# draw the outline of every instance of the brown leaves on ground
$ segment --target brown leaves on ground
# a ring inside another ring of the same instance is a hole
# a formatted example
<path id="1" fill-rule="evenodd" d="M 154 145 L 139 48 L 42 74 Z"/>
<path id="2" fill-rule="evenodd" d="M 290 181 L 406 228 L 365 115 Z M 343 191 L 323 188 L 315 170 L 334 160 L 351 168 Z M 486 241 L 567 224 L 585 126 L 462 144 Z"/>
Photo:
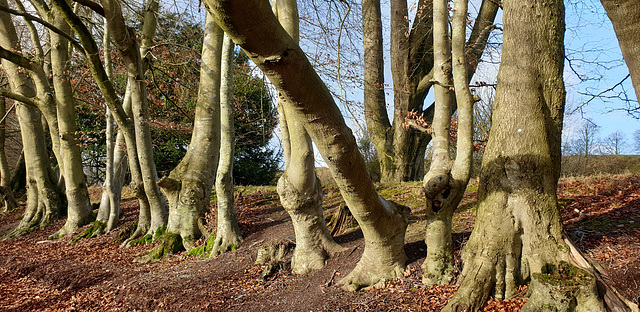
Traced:
<path id="1" fill-rule="evenodd" d="M 302 276 L 291 275 L 285 262 L 281 270 L 265 280 L 259 278 L 263 267 L 254 264 L 257 251 L 260 247 L 277 240 L 295 240 L 290 220 L 280 205 L 274 188 L 258 188 L 237 193 L 236 199 L 239 221 L 245 237 L 244 243 L 235 251 L 210 259 L 187 257 L 183 253 L 170 257 L 167 261 L 136 265 L 131 260 L 152 247 L 140 245 L 127 249 L 119 249 L 118 232 L 137 220 L 137 200 L 129 198 L 121 202 L 125 217 L 116 231 L 93 239 L 84 239 L 73 245 L 69 244 L 71 236 L 50 242 L 47 237 L 63 224 L 63 219 L 47 228 L 10 241 L 0 242 L 0 311 L 260 311 L 271 310 L 294 311 L 439 311 L 455 293 L 457 286 L 441 286 L 427 287 L 421 284 L 421 266 L 427 250 L 419 235 L 408 235 L 405 250 L 409 259 L 405 278 L 384 283 L 369 290 L 353 293 L 343 291 L 334 285 L 351 271 L 360 257 L 364 246 L 361 233 L 357 231 L 335 237 L 347 250 L 330 259 L 325 269 Z M 587 255 L 599 261 L 609 272 L 609 281 L 628 298 L 638 303 L 640 291 L 640 261 L 637 255 L 640 248 L 640 176 L 598 176 L 561 181 L 559 189 L 560 205 L 567 233 Z M 458 261 L 461 247 L 468 237 L 474 221 L 476 187 L 473 183 L 454 219 L 454 242 Z M 516 297 L 506 300 L 490 299 L 483 311 L 517 311 L 526 302 L 524 286 Z M 415 197 L 421 197 L 419 186 L 406 183 L 406 191 L 394 186 L 387 195 L 404 204 L 410 204 L 418 214 L 421 207 L 415 207 Z M 0 234 L 7 232 L 19 222 L 20 211 L 0 218 Z M 325 206 L 336 206 L 335 191 L 326 193 Z M 100 195 L 98 191 L 91 194 L 95 201 Z"/>

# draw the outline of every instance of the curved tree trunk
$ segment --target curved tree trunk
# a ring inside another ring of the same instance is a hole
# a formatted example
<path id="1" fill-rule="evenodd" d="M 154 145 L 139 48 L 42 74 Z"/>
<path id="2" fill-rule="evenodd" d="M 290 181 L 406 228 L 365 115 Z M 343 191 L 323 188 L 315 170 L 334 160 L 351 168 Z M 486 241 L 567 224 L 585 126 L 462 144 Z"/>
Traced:
<path id="1" fill-rule="evenodd" d="M 640 31 L 638 28 L 637 22 L 640 17 L 640 2 L 631 0 L 601 0 L 601 1 L 613 25 L 622 53 L 624 59 L 627 65 L 635 91 L 637 99 L 640 99 Z"/>
<path id="2" fill-rule="evenodd" d="M 11 180 L 10 171 L 7 156 L 5 152 L 5 138 L 6 120 L 3 120 L 0 124 L 0 199 L 2 206 L 0 209 L 0 213 L 12 211 L 18 207 L 17 203 L 14 198 L 12 189 L 10 184 Z M 6 101 L 4 97 L 0 97 L 0 116 L 5 116 L 6 112 Z"/>
<path id="3" fill-rule="evenodd" d="M 311 139 L 304 127 L 305 120 L 297 119 L 301 116 L 295 114 L 292 107 L 286 104 L 287 98 L 280 95 L 279 104 L 280 121 L 282 137 L 288 147 L 285 153 L 286 168 L 279 180 L 277 189 L 282 205 L 291 217 L 296 237 L 296 244 L 291 263 L 294 274 L 304 274 L 312 270 L 321 269 L 330 255 L 343 249 L 334 241 L 325 223 L 322 205 L 322 188 L 320 182 L 315 173 L 315 163 Z M 280 0 L 275 2 L 274 9 L 281 24 L 293 39 L 298 43 L 299 37 L 299 22 L 297 4 L 295 0 Z"/>
<path id="4" fill-rule="evenodd" d="M 233 88 L 234 62 L 234 50 L 235 46 L 231 38 L 225 35 L 222 50 L 220 96 L 220 154 L 215 183 L 218 209 L 216 227 L 216 235 L 213 247 L 211 251 L 211 256 L 216 256 L 235 249 L 242 241 L 242 235 L 238 223 L 234 203 L 233 164 L 235 143 L 234 122 L 234 107 Z"/>
<path id="5" fill-rule="evenodd" d="M 365 238 L 365 249 L 361 259 L 355 269 L 340 282 L 347 289 L 358 289 L 403 276 L 406 258 L 403 247 L 409 209 L 385 200 L 378 195 L 365 169 L 364 160 L 358 150 L 355 139 L 343 118 L 328 89 L 320 79 L 298 45 L 286 32 L 272 13 L 269 2 L 265 0 L 239 1 L 206 1 L 221 27 L 241 46 L 286 99 L 285 107 L 291 107 L 292 116 L 286 116 L 295 120 L 304 121 L 304 127 L 317 145 L 332 173 L 345 201 L 360 225 Z"/>
<path id="6" fill-rule="evenodd" d="M 478 310 L 491 294 L 500 299 L 515 296 L 518 286 L 530 281 L 530 298 L 521 311 L 540 311 L 550 306 L 559 311 L 603 311 L 605 307 L 596 290 L 596 278 L 572 266 L 592 271 L 590 267 L 576 261 L 576 253 L 565 241 L 562 234 L 562 225 L 556 194 L 560 169 L 562 121 L 565 101 L 565 94 L 562 76 L 564 60 L 563 38 L 564 34 L 564 9 L 562 0 L 542 2 L 531 0 L 512 0 L 504 2 L 504 41 L 501 67 L 498 76 L 498 90 L 494 104 L 492 128 L 483 161 L 480 179 L 476 225 L 468 242 L 463 249 L 463 268 L 458 292 L 443 311 Z M 569 280 L 547 278 L 552 274 L 558 274 L 563 269 Z M 579 283 L 574 282 L 577 275 Z"/>
<path id="7" fill-rule="evenodd" d="M 224 33 L 208 13 L 205 24 L 205 34 L 203 45 L 199 92 L 197 101 L 193 131 L 191 140 L 187 153 L 178 165 L 168 176 L 163 178 L 159 183 L 169 202 L 169 218 L 166 234 L 163 238 L 163 243 L 150 253 L 150 258 L 161 258 L 164 254 L 178 251 L 174 246 L 179 246 L 188 250 L 194 247 L 194 241 L 201 237 L 203 233 L 203 218 L 209 206 L 212 187 L 215 179 L 215 172 L 217 168 L 220 146 L 220 96 L 221 53 Z"/>

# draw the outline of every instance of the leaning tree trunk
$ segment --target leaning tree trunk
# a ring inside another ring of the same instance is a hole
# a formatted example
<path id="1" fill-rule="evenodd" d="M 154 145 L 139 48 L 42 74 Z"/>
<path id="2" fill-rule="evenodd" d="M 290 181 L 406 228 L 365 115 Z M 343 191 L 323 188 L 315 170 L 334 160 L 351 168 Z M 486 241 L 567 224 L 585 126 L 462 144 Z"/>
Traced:
<path id="1" fill-rule="evenodd" d="M 286 32 L 272 13 L 269 2 L 265 0 L 237 1 L 210 0 L 205 2 L 212 11 L 217 21 L 236 43 L 240 45 L 286 99 L 285 107 L 291 107 L 292 116 L 286 117 L 304 122 L 304 127 L 317 145 L 332 173 L 345 201 L 360 225 L 365 238 L 365 248 L 362 257 L 354 270 L 340 282 L 347 289 L 358 289 L 403 276 L 406 258 L 403 247 L 409 209 L 385 200 L 379 196 L 365 169 L 364 160 L 358 150 L 355 139 L 345 122 L 327 87 L 321 80 L 298 45 Z"/>
<path id="2" fill-rule="evenodd" d="M 162 257 L 165 253 L 172 253 L 184 248 L 188 250 L 194 247 L 194 241 L 201 237 L 203 233 L 203 218 L 209 206 L 212 187 L 215 179 L 215 172 L 218 163 L 220 144 L 219 139 L 220 133 L 220 93 L 221 55 L 224 33 L 215 22 L 209 13 L 205 23 L 205 34 L 203 45 L 199 92 L 196 107 L 195 117 L 191 141 L 186 154 L 179 164 L 171 172 L 168 176 L 163 178 L 159 183 L 169 202 L 169 219 L 166 232 L 163 238 L 163 243 L 154 249 L 150 255 L 150 259 Z"/>
<path id="3" fill-rule="evenodd" d="M 481 168 L 476 225 L 463 251 L 464 268 L 460 277 L 460 288 L 443 311 L 479 310 L 490 295 L 500 298 L 508 298 L 516 294 L 518 286 L 530 281 L 530 298 L 521 311 L 541 311 L 551 306 L 557 311 L 601 311 L 605 308 L 596 291 L 596 278 L 577 268 L 592 269 L 576 261 L 576 253 L 563 239 L 561 218 L 557 203 L 557 185 L 560 169 L 562 121 L 565 101 L 565 94 L 562 76 L 564 57 L 563 41 L 564 33 L 564 9 L 562 1 L 509 0 L 504 2 L 504 30 L 502 62 L 498 75 L 498 90 L 494 104 L 492 128 Z"/>
<path id="4" fill-rule="evenodd" d="M 16 105 L 21 131 L 26 170 L 27 198 L 28 203 L 24 214 L 18 226 L 6 236 L 15 237 L 50 224 L 61 211 L 61 203 L 50 175 L 49 158 L 46 149 L 44 134 L 41 121 L 41 114 L 36 107 L 21 103 Z M 9 61 L 3 60 L 2 65 L 9 81 L 11 90 L 15 93 L 28 98 L 36 96 L 35 88 L 32 82 L 26 75 L 24 69 Z M 10 15 L 4 12 L 0 12 L 0 44 L 4 47 L 8 47 L 12 51 L 21 51 L 20 45 Z"/>
<path id="5" fill-rule="evenodd" d="M 57 116 L 60 141 L 60 153 L 62 162 L 61 173 L 64 178 L 67 203 L 67 219 L 63 227 L 50 237 L 58 238 L 73 232 L 90 221 L 91 212 L 88 190 L 84 174 L 80 147 L 76 137 L 76 126 L 75 101 L 70 81 L 68 40 L 50 30 L 49 35 L 51 42 L 51 59 L 53 79 L 53 84 L 57 106 Z M 69 34 L 70 28 L 57 11 L 52 17 L 53 23 L 59 30 Z"/>
<path id="6" fill-rule="evenodd" d="M 234 203 L 233 164 L 235 143 L 234 122 L 234 107 L 233 88 L 234 62 L 234 50 L 235 46 L 231 38 L 225 35 L 222 50 L 220 94 L 220 147 L 219 160 L 215 182 L 217 201 L 217 211 L 216 234 L 213 246 L 211 252 L 211 256 L 216 256 L 235 249 L 242 241 L 242 235 L 238 223 Z"/>
<path id="7" fill-rule="evenodd" d="M 624 59 L 628 67 L 637 98 L 640 99 L 640 31 L 637 26 L 637 22 L 640 17 L 640 2 L 631 0 L 601 0 L 602 3 L 613 25 L 622 53 Z"/>
<path id="8" fill-rule="evenodd" d="M 312 141 L 304 127 L 305 120 L 293 112 L 293 108 L 286 103 L 288 99 L 283 95 L 279 99 L 279 108 L 281 128 L 283 143 L 287 148 L 285 152 L 286 169 L 278 181 L 277 189 L 282 205 L 291 217 L 296 237 L 296 244 L 291 262 L 292 270 L 295 274 L 304 274 L 312 270 L 321 269 L 330 255 L 342 250 L 342 247 L 335 243 L 325 223 L 322 205 L 322 189 L 319 179 L 316 177 Z M 293 39 L 298 43 L 299 37 L 299 22 L 297 4 L 295 0 L 279 0 L 274 3 L 274 9 L 281 24 Z"/>

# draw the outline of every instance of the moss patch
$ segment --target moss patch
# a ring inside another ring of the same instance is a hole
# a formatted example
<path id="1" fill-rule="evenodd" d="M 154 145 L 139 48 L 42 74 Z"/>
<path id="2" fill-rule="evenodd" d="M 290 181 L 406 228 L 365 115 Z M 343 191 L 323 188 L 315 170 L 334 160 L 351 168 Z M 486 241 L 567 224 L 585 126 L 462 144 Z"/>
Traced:
<path id="1" fill-rule="evenodd" d="M 74 244 L 76 243 L 80 240 L 84 238 L 91 238 L 94 234 L 96 232 L 102 230 L 106 227 L 106 223 L 105 223 L 98 221 L 94 221 L 88 228 L 81 233 L 79 234 L 70 241 L 70 244 Z"/>
<path id="2" fill-rule="evenodd" d="M 589 273 L 574 266 L 566 262 L 561 262 L 558 266 L 548 265 L 543 268 L 543 272 L 533 274 L 533 277 L 546 284 L 557 287 L 570 287 L 570 288 L 593 283 L 593 278 Z"/>

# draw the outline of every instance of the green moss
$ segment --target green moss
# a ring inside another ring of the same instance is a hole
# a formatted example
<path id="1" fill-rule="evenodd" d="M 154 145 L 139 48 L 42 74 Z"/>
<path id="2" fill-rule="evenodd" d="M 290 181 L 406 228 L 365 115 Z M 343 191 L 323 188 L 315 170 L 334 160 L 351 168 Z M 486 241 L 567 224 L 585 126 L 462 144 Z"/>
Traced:
<path id="1" fill-rule="evenodd" d="M 207 252 L 209 252 L 214 249 L 213 248 L 215 244 L 215 239 L 216 239 L 215 235 L 210 235 L 205 245 L 204 251 Z"/>
<path id="2" fill-rule="evenodd" d="M 164 226 L 159 227 L 155 233 L 153 241 L 155 241 L 159 239 L 166 231 L 167 226 L 166 225 L 162 225 Z"/>
<path id="3" fill-rule="evenodd" d="M 231 247 L 231 251 L 235 251 L 238 247 L 238 245 L 236 244 L 232 244 Z"/>
<path id="4" fill-rule="evenodd" d="M 546 284 L 557 287 L 574 287 L 593 283 L 593 278 L 589 273 L 574 266 L 566 262 L 561 262 L 558 266 L 550 265 L 545 266 L 542 273 L 537 273 L 533 274 L 533 277 Z"/>
<path id="5" fill-rule="evenodd" d="M 91 238 L 94 234 L 96 232 L 105 228 L 107 224 L 99 221 L 94 221 L 91 225 L 91 226 L 81 233 L 79 234 L 71 240 L 70 244 L 74 244 L 78 242 L 80 240 L 84 238 Z"/>
<path id="6" fill-rule="evenodd" d="M 558 199 L 557 203 L 559 208 L 564 207 L 568 207 L 574 200 L 575 202 L 575 198 L 567 198 L 565 199 Z"/>
<path id="7" fill-rule="evenodd" d="M 204 254 L 205 252 L 205 246 L 198 246 L 200 247 L 196 247 L 190 250 L 186 253 L 186 256 L 200 256 Z"/>
<path id="8" fill-rule="evenodd" d="M 131 222 L 133 223 L 129 226 L 121 230 L 118 234 L 118 237 L 112 242 L 121 242 L 125 240 L 131 236 L 135 231 L 137 228 L 137 222 Z"/>
<path id="9" fill-rule="evenodd" d="M 174 254 L 185 249 L 183 245 L 181 235 L 168 232 L 165 232 L 160 239 L 161 241 L 160 245 L 152 252 L 151 258 L 155 260 L 163 259 L 165 255 Z"/>
<path id="10" fill-rule="evenodd" d="M 153 236 L 150 234 L 146 234 L 146 235 L 138 239 L 131 242 L 131 246 L 149 244 L 153 242 Z"/>

